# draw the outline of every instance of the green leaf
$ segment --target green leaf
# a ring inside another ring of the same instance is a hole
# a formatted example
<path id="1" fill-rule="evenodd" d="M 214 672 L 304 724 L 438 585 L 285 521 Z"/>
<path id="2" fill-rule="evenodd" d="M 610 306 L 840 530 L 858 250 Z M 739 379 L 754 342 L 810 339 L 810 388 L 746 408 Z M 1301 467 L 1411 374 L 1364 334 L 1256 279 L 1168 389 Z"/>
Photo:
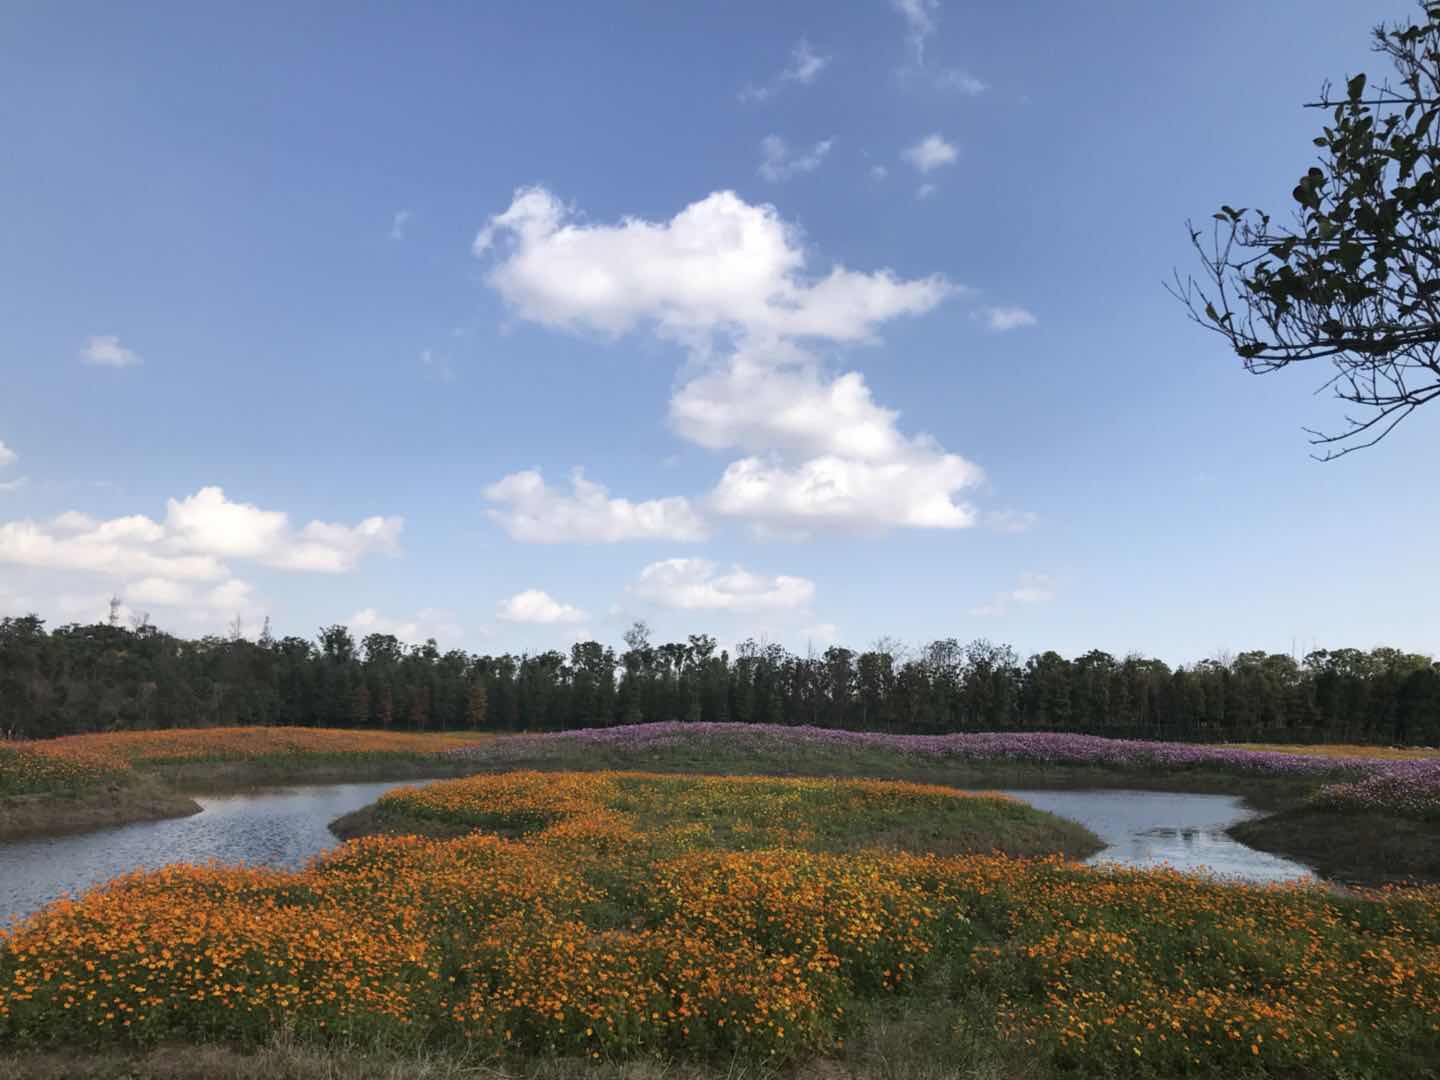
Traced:
<path id="1" fill-rule="evenodd" d="M 1348 95 L 1351 102 L 1357 102 L 1363 93 L 1366 83 L 1366 76 L 1362 73 L 1349 80 L 1347 84 Z"/>

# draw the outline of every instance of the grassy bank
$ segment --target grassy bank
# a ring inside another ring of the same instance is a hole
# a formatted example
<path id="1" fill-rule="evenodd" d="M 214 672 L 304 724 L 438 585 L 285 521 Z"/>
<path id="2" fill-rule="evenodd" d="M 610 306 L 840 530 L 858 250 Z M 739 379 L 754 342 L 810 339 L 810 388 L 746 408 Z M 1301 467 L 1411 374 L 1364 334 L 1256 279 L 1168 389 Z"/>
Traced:
<path id="1" fill-rule="evenodd" d="M 0 1037 L 17 1069 L 132 1067 L 177 1077 L 195 1061 L 248 1078 L 295 1064 L 295 1075 L 516 1075 L 657 1075 L 665 1061 L 686 1062 L 680 1075 L 941 1076 L 1058 1078 L 1281 1077 L 1309 1080 L 1440 1076 L 1440 889 L 1339 896 L 1318 888 L 1229 886 L 1164 871 L 1126 871 L 986 854 L 939 856 L 923 850 L 977 824 L 1001 836 L 1012 822 L 1047 823 L 1024 804 L 908 782 L 530 773 L 479 776 L 390 794 L 381 802 L 405 818 L 508 831 L 445 840 L 375 835 L 346 845 L 300 872 L 185 866 L 136 875 L 30 919 L 0 945 Z"/>
<path id="2" fill-rule="evenodd" d="M 199 809 L 190 794 L 290 784 L 456 776 L 475 771 L 473 765 L 452 752 L 492 741 L 493 735 L 420 734 L 281 727 L 176 730 L 77 736 L 39 742 L 0 743 L 0 841 L 49 832 L 83 830 L 189 814 Z"/>
<path id="3" fill-rule="evenodd" d="M 606 833 L 607 842 L 643 843 L 652 860 L 695 849 L 758 850 L 781 845 L 799 845 L 810 851 L 840 852 L 879 848 L 944 855 L 998 852 L 1015 857 L 1062 856 L 1078 860 L 1102 848 L 1099 838 L 1077 824 L 1011 799 L 984 795 L 966 796 L 951 788 L 896 781 L 819 778 L 726 777 L 632 772 L 512 772 L 461 780 L 422 789 L 400 789 L 331 825 L 345 839 L 368 835 L 412 835 L 447 838 L 479 831 L 515 838 L 558 836 L 576 830 L 591 838 Z"/>
<path id="4" fill-rule="evenodd" d="M 1329 880 L 1370 886 L 1411 881 L 1440 883 L 1440 822 L 1377 812 L 1347 813 L 1333 809 L 1304 805 L 1240 823 L 1227 831 L 1239 841 L 1254 848 L 1301 861 Z"/>

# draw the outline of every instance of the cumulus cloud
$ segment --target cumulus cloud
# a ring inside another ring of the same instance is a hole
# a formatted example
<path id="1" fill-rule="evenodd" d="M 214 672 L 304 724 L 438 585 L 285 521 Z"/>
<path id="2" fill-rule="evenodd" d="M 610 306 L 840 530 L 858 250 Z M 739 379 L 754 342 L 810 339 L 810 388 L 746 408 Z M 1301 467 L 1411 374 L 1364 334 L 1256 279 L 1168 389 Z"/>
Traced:
<path id="1" fill-rule="evenodd" d="M 389 235 L 392 240 L 404 240 L 407 226 L 412 215 L 409 209 L 400 209 L 395 212 L 392 218 L 392 223 Z"/>
<path id="2" fill-rule="evenodd" d="M 135 351 L 121 344 L 118 337 L 114 335 L 90 336 L 80 353 L 81 360 L 88 364 L 120 368 L 140 364 L 143 360 Z"/>
<path id="3" fill-rule="evenodd" d="M 1046 603 L 1054 599 L 1055 594 L 1053 577 L 1040 573 L 1027 572 L 1020 574 L 1014 589 L 996 593 L 987 601 L 970 609 L 970 615 L 981 617 L 1002 617 L 1008 614 L 1013 604 L 1034 605 Z"/>
<path id="4" fill-rule="evenodd" d="M 958 149 L 937 132 L 924 137 L 903 151 L 901 156 L 924 175 L 936 169 L 954 163 L 958 157 Z"/>
<path id="5" fill-rule="evenodd" d="M 886 270 L 868 273 L 836 267 L 821 275 L 806 273 L 807 254 L 796 232 L 769 206 L 751 205 L 730 192 L 715 193 L 657 224 L 629 217 L 616 224 L 588 224 L 543 188 L 519 190 L 509 208 L 491 219 L 474 242 L 477 253 L 495 255 L 489 281 L 521 316 L 546 325 L 620 335 L 643 326 L 690 348 L 692 364 L 672 395 L 669 420 L 675 433 L 710 450 L 741 450 L 704 503 L 717 514 L 742 518 L 765 534 L 799 536 L 821 529 L 875 531 L 890 527 L 963 528 L 975 524 L 978 514 L 957 495 L 982 481 L 981 469 L 928 436 L 900 431 L 897 411 L 876 404 L 861 372 L 830 372 L 811 350 L 815 342 L 873 342 L 880 326 L 899 316 L 920 314 L 964 290 L 940 276 L 905 280 Z M 491 512 L 517 539 L 589 539 L 699 535 L 691 520 L 700 507 L 678 499 L 631 504 L 580 480 L 569 495 L 548 490 L 537 473 L 508 476 L 486 494 L 502 506 Z"/>
<path id="6" fill-rule="evenodd" d="M 0 441 L 0 468 L 8 466 L 18 460 L 18 456 L 15 451 L 7 446 L 2 439 Z"/>
<path id="7" fill-rule="evenodd" d="M 1037 317 L 1023 307 L 1010 306 L 1008 307 L 991 307 L 986 309 L 984 315 L 988 329 L 994 332 L 1003 332 L 1036 324 Z"/>
<path id="8" fill-rule="evenodd" d="M 487 280 L 522 317 L 549 326 L 593 330 L 618 336 L 646 323 L 665 336 L 696 344 L 718 334 L 858 341 L 869 340 L 879 324 L 892 318 L 928 312 L 957 289 L 941 275 L 905 280 L 886 270 L 862 274 L 837 265 L 820 277 L 806 273 L 807 256 L 797 230 L 783 221 L 773 206 L 749 204 L 732 192 L 715 192 L 660 223 L 629 217 L 615 224 L 589 224 L 576 220 L 576 213 L 543 188 L 518 189 L 509 208 L 491 218 L 473 242 L 477 256 L 491 253 L 504 243 Z"/>
<path id="9" fill-rule="evenodd" d="M 831 61 L 831 57 L 816 52 L 807 39 L 801 38 L 792 49 L 787 64 L 775 78 L 762 85 L 747 84 L 739 93 L 741 102 L 762 102 L 768 100 L 784 89 L 787 84 L 807 86 L 814 82 Z"/>
<path id="10" fill-rule="evenodd" d="M 228 500 L 220 487 L 207 487 L 183 499 L 169 499 L 163 523 L 138 513 L 99 521 L 79 511 L 67 511 L 45 525 L 28 519 L 0 523 L 0 561 L 37 568 L 91 572 L 135 579 L 161 579 L 172 582 L 217 581 L 228 576 L 226 559 L 245 559 L 284 569 L 336 572 L 352 569 L 370 551 L 395 551 L 402 522 L 398 517 L 371 517 L 352 527 L 315 521 L 297 531 L 290 528 L 286 514 Z"/>
<path id="11" fill-rule="evenodd" d="M 859 371 L 830 376 L 799 353 L 783 364 L 741 352 L 722 369 L 705 373 L 680 388 L 672 398 L 670 422 L 678 434 L 711 449 L 741 448 L 753 454 L 729 465 L 709 500 L 716 513 L 748 519 L 771 532 L 801 534 L 822 528 L 873 530 L 892 526 L 926 528 L 965 528 L 975 523 L 975 510 L 954 496 L 984 480 L 982 469 L 958 455 L 947 453 L 927 436 L 907 436 L 898 429 L 899 412 L 878 406 Z"/>
<path id="12" fill-rule="evenodd" d="M 804 609 L 814 597 L 814 582 L 801 577 L 756 574 L 736 564 L 724 572 L 713 561 L 702 558 L 673 558 L 646 565 L 628 590 L 633 596 L 667 607 L 684 610 L 751 612 Z"/>
<path id="13" fill-rule="evenodd" d="M 916 196 L 917 200 L 924 200 L 930 198 L 939 190 L 937 185 L 928 182 L 920 185 L 916 191 Z"/>
<path id="14" fill-rule="evenodd" d="M 500 604 L 497 609 L 497 618 L 509 622 L 533 624 L 576 624 L 585 621 L 589 616 L 580 608 L 559 602 L 542 590 L 530 589 L 515 594 Z"/>
<path id="15" fill-rule="evenodd" d="M 685 497 L 672 497 L 636 502 L 610 496 L 606 487 L 585 478 L 581 469 L 572 473 L 570 493 L 548 487 L 539 471 L 527 470 L 508 475 L 485 489 L 486 500 L 499 505 L 487 512 L 515 540 L 533 543 L 611 543 L 635 540 L 701 541 L 709 534 L 702 516 Z"/>
<path id="16" fill-rule="evenodd" d="M 210 486 L 182 500 L 170 499 L 167 504 L 166 533 L 168 543 L 177 549 L 201 551 L 221 557 L 249 558 L 282 569 L 333 573 L 351 570 L 368 552 L 396 552 L 403 523 L 400 517 L 371 516 L 352 526 L 312 521 L 297 532 L 291 529 L 287 514 L 229 500 L 221 488 Z"/>
<path id="17" fill-rule="evenodd" d="M 833 145 L 833 140 L 829 139 L 818 142 L 807 151 L 801 152 L 793 151 L 779 135 L 770 134 L 761 141 L 762 161 L 757 171 L 765 179 L 772 182 L 783 182 L 798 174 L 813 172 L 820 167 Z"/>

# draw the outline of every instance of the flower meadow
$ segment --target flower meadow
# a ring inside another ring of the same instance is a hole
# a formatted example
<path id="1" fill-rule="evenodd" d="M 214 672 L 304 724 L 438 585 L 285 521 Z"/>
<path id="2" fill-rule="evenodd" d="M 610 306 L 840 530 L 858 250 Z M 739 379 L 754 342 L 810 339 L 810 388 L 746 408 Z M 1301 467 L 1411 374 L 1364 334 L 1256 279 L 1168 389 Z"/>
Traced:
<path id="1" fill-rule="evenodd" d="M 768 752 L 804 754 L 807 750 L 882 750 L 927 761 L 1016 762 L 1039 766 L 1098 766 L 1126 770 L 1175 773 L 1207 770 L 1258 777 L 1313 778 L 1318 785 L 1327 779 L 1346 781 L 1328 786 L 1315 803 L 1332 809 L 1375 810 L 1424 818 L 1434 817 L 1440 802 L 1440 751 L 1412 749 L 1399 754 L 1378 747 L 1262 749 L 1106 738 L 1092 735 L 1043 732 L 965 732 L 942 735 L 894 735 L 803 726 L 715 723 L 656 723 L 508 737 L 484 746 L 451 751 L 500 763 L 534 761 L 556 753 L 584 757 L 587 751 L 601 751 L 639 761 L 664 750 L 690 750 L 702 761 L 707 752 L 753 755 Z"/>
<path id="2" fill-rule="evenodd" d="M 969 816 L 1026 810 L 1021 804 L 916 784 L 594 773 L 478 776 L 389 794 L 377 812 L 503 830 L 443 839 L 381 834 L 350 842 L 297 872 L 185 865 L 129 876 L 31 917 L 0 938 L 0 1041 L 12 1044 L 145 1044 L 170 1038 L 262 1041 L 284 1026 L 302 1038 L 458 1047 L 501 1055 L 550 1053 L 611 1059 L 644 1053 L 779 1061 L 844 1050 L 875 1010 L 914 1004 L 929 1016 L 963 1001 L 976 1028 L 1063 1076 L 1233 1076 L 1258 1069 L 1293 1076 L 1425 1075 L 1440 1058 L 1440 888 L 1335 896 L 1317 887 L 1239 887 L 1167 872 L 1125 871 L 992 855 L 945 856 L 893 847 L 894 829 L 917 816 L 962 824 Z"/>
<path id="3" fill-rule="evenodd" d="M 79 791 L 103 782 L 121 780 L 136 766 L 206 761 L 246 761 L 311 757 L 425 756 L 481 745 L 495 738 L 481 733 L 441 734 L 313 728 L 252 726 L 120 732 L 69 736 L 49 740 L 0 743 L 0 795 L 55 791 Z"/>

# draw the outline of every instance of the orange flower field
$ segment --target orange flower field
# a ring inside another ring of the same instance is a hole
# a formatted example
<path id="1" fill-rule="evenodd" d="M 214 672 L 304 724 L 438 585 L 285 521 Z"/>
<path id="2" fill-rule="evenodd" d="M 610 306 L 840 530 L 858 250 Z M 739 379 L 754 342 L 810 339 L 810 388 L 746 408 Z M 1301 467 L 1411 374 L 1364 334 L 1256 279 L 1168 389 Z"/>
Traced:
<path id="1" fill-rule="evenodd" d="M 269 758 L 384 756 L 426 756 L 482 744 L 496 737 L 475 732 L 430 734 L 365 730 L 256 726 L 200 729 L 175 729 L 78 735 L 43 741 L 0 743 L 0 795 L 58 789 L 79 789 L 107 779 L 120 777 L 137 765 L 199 761 L 243 761 Z"/>
<path id="2" fill-rule="evenodd" d="M 883 782 L 534 773 L 468 778 L 390 794 L 377 809 L 392 816 L 478 823 L 521 835 L 471 834 L 451 841 L 383 835 L 350 842 L 299 872 L 184 866 L 130 876 L 77 900 L 58 903 L 0 937 L 0 1041 L 13 1044 L 145 1043 L 168 1038 L 261 1041 L 286 1025 L 303 1037 L 457 1046 L 500 1054 L 550 1052 L 612 1058 L 646 1051 L 778 1059 L 835 1050 L 875 1008 L 910 997 L 927 1008 L 961 997 L 985 1002 L 977 1023 L 1065 1076 L 1230 1076 L 1261 1066 L 1276 1076 L 1421 1075 L 1440 1058 L 1440 889 L 1394 890 L 1350 898 L 1312 887 L 1234 887 L 1168 872 L 1117 871 L 983 854 L 949 858 L 876 846 L 918 818 L 961 824 L 973 815 L 1026 812 L 1024 805 L 921 785 Z"/>

